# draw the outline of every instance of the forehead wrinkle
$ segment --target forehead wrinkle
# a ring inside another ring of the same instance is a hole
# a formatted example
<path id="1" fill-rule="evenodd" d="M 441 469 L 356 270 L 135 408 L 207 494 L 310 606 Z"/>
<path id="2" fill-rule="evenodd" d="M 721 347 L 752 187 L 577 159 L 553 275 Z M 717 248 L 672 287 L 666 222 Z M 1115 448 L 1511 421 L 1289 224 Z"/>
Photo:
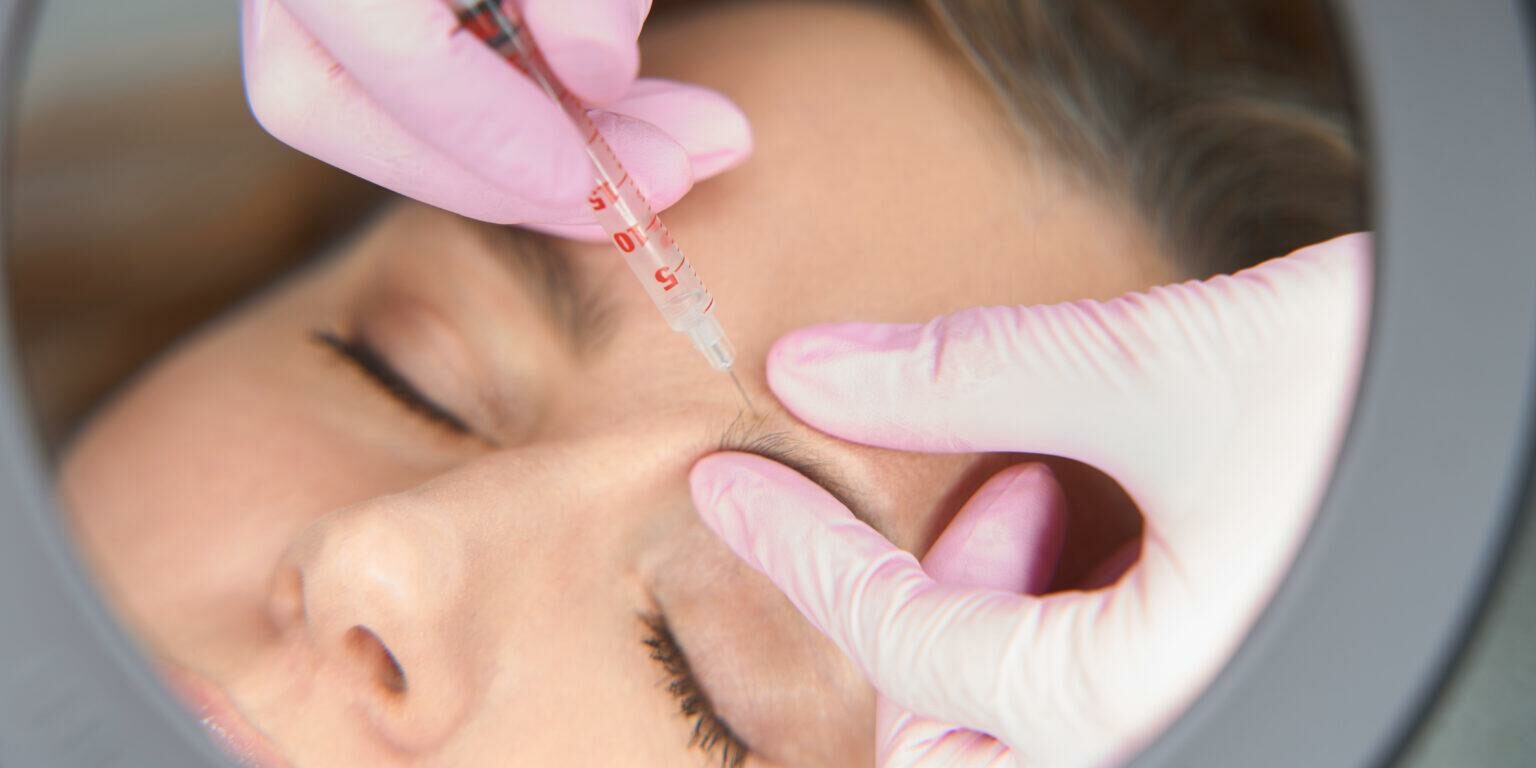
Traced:
<path id="1" fill-rule="evenodd" d="M 786 429 L 769 429 L 767 415 L 751 418 L 741 412 L 721 433 L 718 445 L 718 450 L 743 452 L 758 455 L 788 466 L 820 486 L 845 506 L 858 519 L 868 525 L 889 540 L 892 532 L 888 530 L 883 521 L 858 502 L 859 495 L 846 477 L 818 446 Z"/>
<path id="2" fill-rule="evenodd" d="M 578 276 L 568 257 L 560 251 L 556 240 L 546 235 L 515 227 L 472 221 L 473 226 L 493 257 L 508 268 L 516 282 L 540 304 L 553 326 L 561 332 L 581 354 L 592 353 L 612 336 L 611 307 L 605 296 L 597 292 L 579 290 Z"/>

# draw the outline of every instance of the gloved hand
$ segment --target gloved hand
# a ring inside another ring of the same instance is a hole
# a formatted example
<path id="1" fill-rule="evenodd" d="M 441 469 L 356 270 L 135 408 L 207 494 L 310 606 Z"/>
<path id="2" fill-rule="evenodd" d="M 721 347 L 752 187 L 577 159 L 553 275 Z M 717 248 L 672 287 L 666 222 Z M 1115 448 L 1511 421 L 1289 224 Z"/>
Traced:
<path id="1" fill-rule="evenodd" d="M 302 151 L 397 192 L 470 217 L 497 223 L 524 223 L 568 235 L 601 237 L 584 202 L 593 180 L 580 136 L 560 110 L 536 85 L 460 25 L 444 0 L 243 0 L 243 48 L 247 94 L 256 117 L 272 135 Z M 695 181 L 733 167 L 751 153 L 751 134 L 744 115 L 722 95 L 698 86 L 656 79 L 635 80 L 639 58 L 636 40 L 651 0 L 521 0 L 519 7 L 555 74 L 586 103 L 603 106 L 593 118 L 656 210 L 678 201 Z"/>
<path id="2" fill-rule="evenodd" d="M 1224 663 L 1281 578 L 1319 502 L 1346 421 L 1364 345 L 1371 243 L 1368 236 L 1351 234 L 1239 273 L 1099 302 L 970 310 L 911 326 L 848 324 L 804 329 L 782 338 L 769 355 L 768 378 L 773 391 L 800 419 L 831 434 L 862 443 L 916 451 L 1017 451 L 1063 455 L 1097 466 L 1119 480 L 1147 518 L 1139 561 L 1110 588 L 1027 597 L 1023 581 L 1012 589 L 947 583 L 947 573 L 932 573 L 855 518 L 828 493 L 785 467 L 743 454 L 717 454 L 698 461 L 691 476 L 695 504 L 704 520 L 740 557 L 764 573 L 859 665 L 885 699 L 915 715 L 883 715 L 877 727 L 882 765 L 1107 765 L 1128 757 L 1177 715 Z M 952 525 L 1003 509 L 1030 516 L 1051 505 L 1040 482 L 1012 482 L 970 501 Z M 1014 554 L 1024 562 L 1051 557 L 1038 540 Z"/>

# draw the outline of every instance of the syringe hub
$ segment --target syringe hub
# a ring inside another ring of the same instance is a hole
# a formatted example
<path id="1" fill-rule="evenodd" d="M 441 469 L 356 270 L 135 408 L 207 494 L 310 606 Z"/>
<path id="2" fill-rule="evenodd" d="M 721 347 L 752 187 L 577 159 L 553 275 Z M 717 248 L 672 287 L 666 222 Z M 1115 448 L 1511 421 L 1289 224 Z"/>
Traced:
<path id="1" fill-rule="evenodd" d="M 735 360 L 735 351 L 717 319 L 711 314 L 705 314 L 684 330 L 690 341 L 715 370 L 729 370 Z"/>

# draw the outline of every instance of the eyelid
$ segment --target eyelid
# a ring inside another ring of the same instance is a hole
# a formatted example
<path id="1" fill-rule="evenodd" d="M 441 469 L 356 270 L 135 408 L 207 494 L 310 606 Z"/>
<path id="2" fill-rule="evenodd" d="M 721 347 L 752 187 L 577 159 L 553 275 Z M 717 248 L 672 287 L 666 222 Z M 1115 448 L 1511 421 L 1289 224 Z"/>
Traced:
<path id="1" fill-rule="evenodd" d="M 463 419 L 421 393 L 416 386 L 398 372 L 394 366 L 362 337 L 346 338 L 328 330 L 318 330 L 313 333 L 313 338 L 353 364 L 395 399 L 408 408 L 456 433 L 469 435 L 474 433 Z"/>
<path id="2" fill-rule="evenodd" d="M 517 415 L 518 409 L 500 408 L 500 392 L 492 389 L 493 380 L 485 369 L 484 348 L 473 345 L 466 335 L 466 329 L 442 312 L 433 302 L 408 296 L 398 295 L 372 302 L 358 314 L 355 326 L 357 336 L 366 340 L 424 395 L 458 416 L 478 434 L 505 437 L 511 425 L 505 423 L 504 415 Z"/>
<path id="3" fill-rule="evenodd" d="M 664 614 L 657 612 L 640 614 L 639 618 L 649 632 L 643 643 L 650 648 L 650 658 L 658 663 L 669 676 L 668 692 L 676 698 L 684 715 L 696 718 L 689 740 L 689 747 L 697 747 L 712 757 L 717 746 L 720 751 L 720 762 L 723 768 L 738 768 L 753 751 L 719 713 L 710 697 L 693 671 L 682 646 L 677 640 Z"/>

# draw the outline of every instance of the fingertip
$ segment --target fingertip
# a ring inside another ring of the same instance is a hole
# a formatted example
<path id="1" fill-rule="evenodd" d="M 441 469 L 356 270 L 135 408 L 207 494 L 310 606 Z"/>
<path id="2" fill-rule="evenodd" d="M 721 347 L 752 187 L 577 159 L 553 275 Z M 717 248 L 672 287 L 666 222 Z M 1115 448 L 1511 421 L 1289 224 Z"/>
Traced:
<path id="1" fill-rule="evenodd" d="M 736 167 L 750 157 L 754 149 L 754 140 L 749 121 L 744 113 L 733 103 L 721 97 L 713 108 L 714 112 L 709 117 L 696 122 L 694 132 L 697 136 L 691 141 L 682 142 L 690 149 L 690 159 L 695 177 L 701 179 L 713 176 Z"/>
<path id="2" fill-rule="evenodd" d="M 701 507 L 717 507 L 724 503 L 738 504 L 764 500 L 776 496 L 793 496 L 803 493 L 807 484 L 820 489 L 793 469 L 758 455 L 733 451 L 724 451 L 708 455 L 696 461 L 689 474 L 690 487 L 696 504 Z"/>
<path id="3" fill-rule="evenodd" d="M 608 110 L 625 114 L 652 124 L 685 148 L 689 157 L 694 178 L 701 179 L 720 173 L 738 165 L 751 155 L 753 147 L 753 136 L 746 115 L 729 99 L 714 90 L 697 85 L 647 77 L 638 81 L 621 99 L 606 106 Z"/>
<path id="4" fill-rule="evenodd" d="M 1003 469 L 981 486 L 944 530 L 922 561 L 932 578 L 948 586 L 989 588 L 1021 593 L 1038 593 L 1049 587 L 1065 539 L 1066 499 L 1053 471 L 1045 463 L 1031 462 Z"/>
<path id="5" fill-rule="evenodd" d="M 716 453 L 705 456 L 694 464 L 689 473 L 690 491 L 697 511 L 703 516 L 708 517 L 719 505 L 721 495 L 731 484 L 737 473 L 735 455 L 731 453 Z"/>
<path id="6" fill-rule="evenodd" d="M 1036 461 L 1015 465 L 1002 471 L 998 475 L 1006 485 L 999 497 L 1024 495 L 1034 499 L 1039 511 L 1043 514 L 1060 515 L 1060 507 L 1064 502 L 1064 495 L 1054 470 L 1047 463 Z"/>
<path id="7" fill-rule="evenodd" d="M 840 323 L 807 327 L 786 334 L 776 342 L 770 352 L 770 358 L 784 365 L 802 367 L 834 362 L 846 356 L 872 352 L 882 352 L 909 346 L 913 344 L 924 327 L 920 324 Z"/>
<path id="8" fill-rule="evenodd" d="M 560 81 L 586 103 L 591 105 L 606 104 L 620 97 L 637 76 L 639 63 L 638 52 L 633 43 L 626 45 L 603 39 L 576 38 L 564 40 L 541 49 Z"/>
<path id="9" fill-rule="evenodd" d="M 612 147 L 625 169 L 632 174 L 641 193 L 654 210 L 664 210 L 680 200 L 693 185 L 694 178 L 687 151 L 677 142 L 652 124 L 623 114 L 604 111 L 593 111 L 591 116 L 605 139 Z"/>
<path id="10" fill-rule="evenodd" d="M 880 439 L 865 428 L 887 423 L 885 410 L 901 405 L 899 393 L 908 389 L 902 382 L 901 365 L 892 365 L 886 353 L 912 345 L 923 325 L 848 323 L 808 327 L 792 332 L 778 339 L 767 354 L 766 371 L 769 388 L 790 411 L 809 424 L 853 440 Z"/>
<path id="11" fill-rule="evenodd" d="M 707 527 L 713 531 L 739 556 L 758 569 L 763 569 L 762 553 L 755 551 L 781 529 L 792 524 L 792 517 L 803 511 L 813 513 L 825 506 L 826 491 L 793 470 L 764 457 L 740 452 L 721 452 L 702 457 L 689 472 L 690 490 L 696 512 Z M 766 526 L 757 524 L 769 518 L 782 525 Z"/>
<path id="12" fill-rule="evenodd" d="M 632 0 L 610 0 L 595 8 L 590 3 L 571 3 L 564 0 L 524 3 L 523 14 L 544 57 L 564 85 L 588 104 L 604 104 L 623 95 L 636 78 L 639 66 L 638 37 L 649 3 L 637 3 Z"/>

